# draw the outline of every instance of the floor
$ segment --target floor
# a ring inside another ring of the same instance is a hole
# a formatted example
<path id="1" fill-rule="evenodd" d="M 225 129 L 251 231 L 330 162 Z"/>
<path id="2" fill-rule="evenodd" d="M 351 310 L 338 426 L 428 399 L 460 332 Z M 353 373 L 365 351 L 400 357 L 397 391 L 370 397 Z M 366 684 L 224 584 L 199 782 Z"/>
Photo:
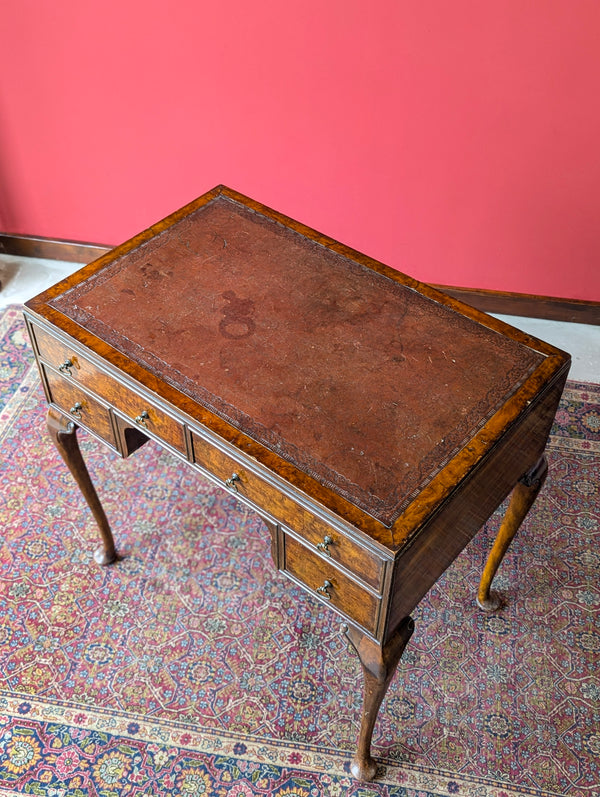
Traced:
<path id="1" fill-rule="evenodd" d="M 513 316 L 496 315 L 496 317 L 530 334 L 569 352 L 572 357 L 572 365 L 569 378 L 573 380 L 600 383 L 600 326 L 587 325 Z M 68 262 L 13 257 L 8 255 L 0 255 L 0 306 L 11 304 L 20 304 L 81 267 L 81 265 Z"/>

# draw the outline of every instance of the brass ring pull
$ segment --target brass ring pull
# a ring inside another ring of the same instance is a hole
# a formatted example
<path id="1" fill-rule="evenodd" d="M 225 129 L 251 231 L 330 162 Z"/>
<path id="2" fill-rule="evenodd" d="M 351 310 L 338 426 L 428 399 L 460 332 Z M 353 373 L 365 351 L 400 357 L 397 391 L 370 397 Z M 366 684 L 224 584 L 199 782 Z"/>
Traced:
<path id="1" fill-rule="evenodd" d="M 73 368 L 73 363 L 71 359 L 68 359 L 58 366 L 58 370 L 63 373 L 72 377 L 71 368 Z"/>
<path id="2" fill-rule="evenodd" d="M 146 428 L 146 422 L 149 418 L 149 414 L 145 409 L 140 415 L 136 416 L 135 421 L 137 424 Z"/>
<path id="3" fill-rule="evenodd" d="M 83 407 L 83 406 L 80 402 L 76 402 L 70 409 L 69 411 L 72 415 L 78 419 L 82 419 L 82 415 L 80 411 Z"/>
<path id="4" fill-rule="evenodd" d="M 327 580 L 325 580 L 322 585 L 316 589 L 316 592 L 327 600 L 331 600 L 331 596 L 332 597 L 328 591 L 333 586 L 331 582 Z"/>
<path id="5" fill-rule="evenodd" d="M 225 481 L 225 485 L 230 488 L 237 492 L 238 492 L 237 483 L 241 479 L 237 473 L 233 473 L 231 477 Z"/>
<path id="6" fill-rule="evenodd" d="M 323 541 L 315 545 L 318 550 L 328 556 L 332 556 L 328 548 L 329 545 L 333 544 L 333 539 L 328 535 L 323 537 Z"/>

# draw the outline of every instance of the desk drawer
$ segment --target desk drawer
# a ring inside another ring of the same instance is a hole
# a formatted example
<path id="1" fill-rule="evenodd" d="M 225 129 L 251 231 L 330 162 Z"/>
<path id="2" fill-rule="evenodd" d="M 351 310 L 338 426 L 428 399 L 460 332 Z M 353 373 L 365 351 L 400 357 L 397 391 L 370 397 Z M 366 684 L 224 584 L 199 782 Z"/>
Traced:
<path id="1" fill-rule="evenodd" d="M 32 326 L 35 339 L 41 358 L 55 369 L 75 380 L 87 387 L 95 390 L 96 383 L 102 373 L 86 359 L 76 352 L 73 348 L 36 326 Z"/>
<path id="2" fill-rule="evenodd" d="M 316 555 L 297 540 L 286 534 L 284 538 L 284 571 L 303 583 L 311 592 L 339 610 L 350 619 L 357 623 L 371 633 L 375 635 L 379 611 L 380 599 L 368 592 L 340 571 L 330 562 Z"/>
<path id="3" fill-rule="evenodd" d="M 45 374 L 50 391 L 52 402 L 70 416 L 75 423 L 84 427 L 96 434 L 115 449 L 116 445 L 110 417 L 109 409 L 88 394 L 80 386 L 71 384 L 49 368 L 44 368 Z"/>
<path id="4" fill-rule="evenodd" d="M 101 370 L 74 349 L 37 327 L 34 328 L 35 339 L 42 359 L 67 376 L 102 398 L 113 407 L 133 421 L 134 425 L 153 434 L 172 447 L 185 454 L 186 450 L 183 426 L 161 410 L 156 408 L 153 404 Z"/>
<path id="5" fill-rule="evenodd" d="M 104 380 L 99 387 L 103 394 L 110 402 L 114 408 L 132 420 L 135 427 L 149 432 L 185 455 L 187 451 L 184 436 L 183 425 L 162 411 L 151 404 L 148 400 L 105 376 Z M 105 392 L 110 386 L 111 381 L 116 391 L 110 395 Z"/>
<path id="6" fill-rule="evenodd" d="M 231 489 L 247 499 L 260 510 L 264 510 L 279 522 L 290 528 L 303 538 L 312 548 L 325 558 L 337 562 L 363 581 L 378 590 L 381 590 L 384 562 L 377 555 L 321 521 L 308 511 L 229 457 L 192 431 L 193 450 L 195 462 L 217 477 Z M 234 474 L 238 477 L 232 480 Z"/>

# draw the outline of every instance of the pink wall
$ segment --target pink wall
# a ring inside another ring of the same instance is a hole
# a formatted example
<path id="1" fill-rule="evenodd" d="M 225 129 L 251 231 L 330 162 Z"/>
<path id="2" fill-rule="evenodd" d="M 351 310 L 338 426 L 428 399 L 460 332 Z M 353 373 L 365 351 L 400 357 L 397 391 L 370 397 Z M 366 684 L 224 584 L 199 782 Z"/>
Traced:
<path id="1" fill-rule="evenodd" d="M 301 4 L 269 0 L 179 0 L 171 4 L 156 0 L 4 0 L 0 58 L 0 230 L 117 244 L 221 181 L 423 280 L 455 285 L 600 300 L 600 4 L 597 0 L 388 0 L 304 0 Z"/>

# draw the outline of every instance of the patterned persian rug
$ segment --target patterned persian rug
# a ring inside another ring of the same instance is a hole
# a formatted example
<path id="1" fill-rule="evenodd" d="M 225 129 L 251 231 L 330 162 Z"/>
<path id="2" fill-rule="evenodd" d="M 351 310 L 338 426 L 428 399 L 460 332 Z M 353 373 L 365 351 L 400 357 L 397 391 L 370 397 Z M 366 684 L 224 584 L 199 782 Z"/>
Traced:
<path id="1" fill-rule="evenodd" d="M 415 611 L 416 629 L 383 705 L 374 735 L 374 753 L 381 764 L 376 783 L 366 785 L 350 778 L 348 766 L 359 725 L 362 686 L 359 665 L 341 632 L 339 620 L 276 572 L 270 560 L 268 531 L 249 510 L 151 443 L 124 462 L 83 432 L 80 441 L 124 557 L 115 566 L 100 569 L 91 558 L 98 537 L 90 514 L 45 432 L 45 404 L 18 307 L 0 315 L 0 793 L 61 797 L 276 795 L 280 797 L 439 795 L 510 797 L 517 795 L 598 795 L 600 787 L 600 639 L 599 542 L 600 386 L 569 382 L 552 432 L 549 480 L 503 563 L 496 584 L 507 604 L 501 612 L 486 616 L 473 602 L 479 576 L 501 515 L 497 513 Z"/>

